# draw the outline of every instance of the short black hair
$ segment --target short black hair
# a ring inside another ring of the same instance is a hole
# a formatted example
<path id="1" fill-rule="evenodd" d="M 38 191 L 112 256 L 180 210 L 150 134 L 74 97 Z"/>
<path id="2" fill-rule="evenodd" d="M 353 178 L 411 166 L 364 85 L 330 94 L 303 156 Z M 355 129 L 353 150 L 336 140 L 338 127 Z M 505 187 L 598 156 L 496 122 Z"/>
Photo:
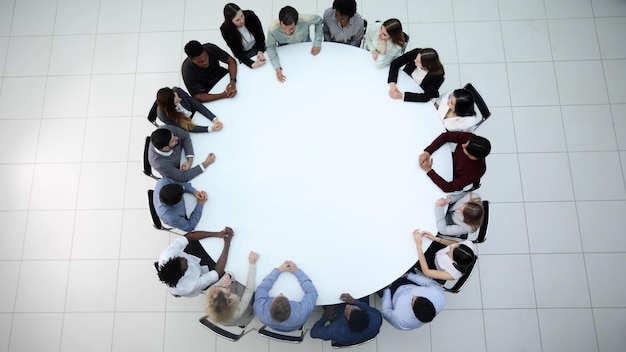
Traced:
<path id="1" fill-rule="evenodd" d="M 341 14 L 345 15 L 349 17 L 353 17 L 356 12 L 357 8 L 357 4 L 355 0 L 334 0 L 333 3 L 332 8 L 334 9 Z"/>
<path id="2" fill-rule="evenodd" d="M 280 22 L 285 25 L 297 24 L 299 15 L 296 9 L 290 6 L 284 6 L 279 12 L 279 17 L 278 17 Z"/>
<path id="3" fill-rule="evenodd" d="M 158 264 L 158 262 L 154 262 L 155 267 L 160 281 L 166 284 L 170 287 L 175 287 L 180 279 L 184 274 L 185 270 L 184 272 L 181 268 L 181 263 L 182 257 L 171 257 L 168 261 L 161 265 Z"/>
<path id="4" fill-rule="evenodd" d="M 169 145 L 170 141 L 172 137 L 172 133 L 168 129 L 162 128 L 157 128 L 151 135 L 151 141 L 154 146 L 158 149 L 160 150 Z"/>
<path id="5" fill-rule="evenodd" d="M 478 159 L 482 159 L 489 155 L 491 149 L 491 145 L 488 139 L 481 136 L 472 135 L 469 140 L 466 150 L 469 154 Z"/>
<path id="6" fill-rule="evenodd" d="M 182 198 L 184 193 L 184 188 L 180 185 L 175 183 L 171 183 L 162 187 L 159 193 L 159 198 L 161 202 L 166 205 L 171 206 L 176 204 L 180 202 Z"/>
<path id="7" fill-rule="evenodd" d="M 427 299 L 423 297 L 417 297 L 412 307 L 415 317 L 422 322 L 425 323 L 431 322 L 434 318 L 436 314 L 435 306 Z"/>
<path id="8" fill-rule="evenodd" d="M 354 309 L 356 310 L 351 311 L 348 320 L 348 325 L 351 330 L 355 332 L 360 332 L 366 329 L 370 322 L 370 318 L 368 314 L 364 310 L 358 309 Z"/>
<path id="9" fill-rule="evenodd" d="M 204 50 L 204 49 L 201 43 L 195 40 L 192 40 L 187 43 L 184 48 L 185 53 L 186 53 L 189 58 L 194 58 L 201 55 Z"/>

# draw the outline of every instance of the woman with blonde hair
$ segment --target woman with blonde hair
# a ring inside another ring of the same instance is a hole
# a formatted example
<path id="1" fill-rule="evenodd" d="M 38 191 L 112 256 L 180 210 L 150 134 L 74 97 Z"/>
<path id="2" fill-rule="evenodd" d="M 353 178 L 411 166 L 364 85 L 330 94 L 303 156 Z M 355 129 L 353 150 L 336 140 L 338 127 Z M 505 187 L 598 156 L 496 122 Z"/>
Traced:
<path id="1" fill-rule="evenodd" d="M 248 258 L 249 266 L 246 283 L 245 287 L 234 280 L 231 273 L 225 274 L 216 284 L 210 287 L 207 293 L 207 300 L 205 310 L 210 319 L 214 322 L 228 326 L 243 326 L 250 322 L 254 316 L 252 304 L 252 298 L 255 291 L 256 264 L 259 255 L 251 250 Z"/>
<path id="2" fill-rule="evenodd" d="M 468 234 L 476 231 L 482 223 L 484 212 L 482 205 L 482 201 L 479 195 L 472 192 L 449 195 L 447 198 L 441 198 L 437 200 L 435 208 L 435 216 L 438 232 L 442 235 L 466 239 Z M 443 209 L 448 205 L 447 211 Z"/>
<path id="3" fill-rule="evenodd" d="M 382 22 L 376 22 L 368 27 L 363 38 L 364 42 L 364 48 L 371 52 L 373 61 L 375 60 L 376 67 L 380 68 L 389 66 L 392 61 L 401 55 L 403 49 L 405 44 L 405 39 L 401 22 L 397 19 L 393 18 Z"/>
<path id="4" fill-rule="evenodd" d="M 218 131 L 222 129 L 223 125 L 216 116 L 201 103 L 187 94 L 185 91 L 178 87 L 169 88 L 165 87 L 158 90 L 156 98 L 157 108 L 157 116 L 163 123 L 181 128 L 189 132 L 203 132 Z M 191 120 L 195 112 L 199 112 L 213 122 L 213 127 L 202 126 L 198 126 Z"/>

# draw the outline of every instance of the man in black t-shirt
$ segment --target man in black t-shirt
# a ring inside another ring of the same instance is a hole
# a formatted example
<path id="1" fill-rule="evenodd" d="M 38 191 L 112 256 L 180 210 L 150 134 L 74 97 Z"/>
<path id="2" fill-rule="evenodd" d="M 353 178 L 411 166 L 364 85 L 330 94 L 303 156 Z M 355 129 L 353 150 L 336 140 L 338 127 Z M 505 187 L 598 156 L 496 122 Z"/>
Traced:
<path id="1" fill-rule="evenodd" d="M 201 44 L 197 41 L 193 40 L 186 44 L 184 49 L 187 56 L 182 65 L 181 69 L 184 82 L 190 95 L 197 100 L 201 102 L 209 102 L 215 100 L 234 97 L 237 93 L 236 86 L 237 64 L 235 60 L 227 53 L 216 45 L 209 43 Z M 230 82 L 227 86 L 224 92 L 217 94 L 210 94 L 209 91 L 227 72 L 230 76 Z M 220 65 L 220 61 L 228 65 L 228 70 Z"/>

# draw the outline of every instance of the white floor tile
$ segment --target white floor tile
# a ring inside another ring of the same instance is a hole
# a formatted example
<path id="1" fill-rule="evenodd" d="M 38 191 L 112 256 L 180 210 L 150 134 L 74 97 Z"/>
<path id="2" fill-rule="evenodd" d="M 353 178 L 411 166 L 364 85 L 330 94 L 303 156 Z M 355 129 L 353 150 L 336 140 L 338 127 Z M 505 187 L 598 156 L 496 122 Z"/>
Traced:
<path id="1" fill-rule="evenodd" d="M 477 265 L 473 270 L 470 278 L 466 283 L 461 292 L 457 294 L 446 293 L 446 300 L 445 309 L 449 309 L 451 310 L 458 309 L 462 310 L 467 309 L 482 309 L 482 297 L 480 283 L 480 254 L 482 254 L 482 246 L 479 250 L 479 259 L 476 265 Z M 450 282 L 445 285 L 447 287 L 451 287 L 454 283 Z"/>
<path id="2" fill-rule="evenodd" d="M 16 299 L 15 312 L 64 312 L 69 266 L 69 261 L 65 260 L 63 261 L 23 261 L 21 267 Z"/>
<path id="3" fill-rule="evenodd" d="M 169 1 L 163 0 L 146 0 L 142 2 L 141 26 L 140 30 L 144 32 L 159 31 L 178 31 L 183 30 L 184 22 L 185 0 L 179 0 Z"/>
<path id="4" fill-rule="evenodd" d="M 500 18 L 497 0 L 482 0 L 471 2 L 460 0 L 453 0 L 452 6 L 455 21 L 488 21 L 499 20 Z"/>
<path id="5" fill-rule="evenodd" d="M 13 321 L 13 313 L 0 313 L 0 350 L 4 351 L 8 351 L 11 329 Z"/>
<path id="6" fill-rule="evenodd" d="M 4 1 L 0 3 L 0 36 L 6 36 L 10 35 L 15 2 L 11 1 Z"/>
<path id="7" fill-rule="evenodd" d="M 26 210 L 28 209 L 33 179 L 34 165 L 30 164 L 14 165 L 0 165 L 0 185 L 0 193 L 4 196 L 0 198 L 0 210 Z"/>
<path id="8" fill-rule="evenodd" d="M 20 261 L 4 260 L 0 262 L 0 278 L 5 285 L 3 296 L 3 298 L 0 302 L 0 312 L 13 312 L 15 308 L 16 297 L 21 264 Z"/>
<path id="9" fill-rule="evenodd" d="M 94 352 L 98 351 L 105 352 L 111 351 L 111 336 L 113 335 L 114 317 L 114 313 L 109 312 L 101 313 L 90 313 L 65 313 L 63 321 L 63 329 L 61 341 L 61 351 L 74 352 L 90 351 Z"/>
<path id="10" fill-rule="evenodd" d="M 171 312 L 186 312 L 190 313 L 193 312 L 197 317 L 196 319 L 207 314 L 204 311 L 205 304 L 207 299 L 207 295 L 203 294 L 193 297 L 186 297 L 183 299 L 175 297 L 168 293 L 166 295 L 166 311 Z M 164 285 L 160 286 L 165 289 Z"/>
<path id="11" fill-rule="evenodd" d="M 165 313 L 161 312 L 131 313 L 125 313 L 121 312 L 115 314 L 115 323 L 113 331 L 112 351 L 162 351 L 163 345 L 164 325 Z"/>
<path id="12" fill-rule="evenodd" d="M 48 163 L 81 162 L 82 150 L 85 126 L 85 119 L 44 119 L 41 123 L 41 130 L 37 147 L 37 152 L 36 161 L 39 163 Z"/>
<path id="13" fill-rule="evenodd" d="M 3 225 L 3 231 L 8 234 L 12 234 L 9 236 L 0 236 L 0 257 L 3 260 L 22 260 L 22 251 L 24 243 L 24 238 L 26 230 L 27 216 L 27 212 L 23 211 L 16 212 L 12 211 L 2 211 L 0 214 L 0 221 Z"/>
<path id="14" fill-rule="evenodd" d="M 46 86 L 46 77 L 7 77 L 3 79 L 0 97 L 0 118 L 8 119 L 23 118 L 40 118 L 41 116 L 45 90 Z"/>
<path id="15" fill-rule="evenodd" d="M 515 130 L 513 123 L 513 118 L 511 108 L 507 107 L 496 107 L 490 109 L 492 116 L 487 119 L 474 133 L 478 134 L 488 139 L 492 145 L 491 153 L 517 153 Z"/>
<path id="16" fill-rule="evenodd" d="M 598 152 L 592 153 L 580 152 L 578 153 L 570 153 L 569 157 L 571 165 L 572 178 L 574 186 L 574 192 L 577 200 L 601 200 L 626 199 L 626 191 L 624 187 L 624 176 L 620 166 L 620 159 L 617 152 Z"/>
<path id="17" fill-rule="evenodd" d="M 0 72 L 4 72 L 5 63 L 9 45 L 9 37 L 0 37 Z"/>
<path id="18" fill-rule="evenodd" d="M 626 309 L 609 309 L 599 308 L 593 310 L 593 314 L 598 342 L 600 351 L 620 351 L 626 343 L 626 337 L 622 328 L 622 327 L 626 326 Z"/>
<path id="19" fill-rule="evenodd" d="M 407 331 L 402 331 L 395 328 L 383 319 L 383 323 L 376 339 L 376 345 L 392 351 L 399 351 L 407 347 L 407 343 L 410 343 L 413 349 L 421 351 L 432 351 L 431 342 L 431 332 L 433 323 L 425 324 L 418 329 Z M 433 321 L 436 321 L 441 317 L 437 315 Z"/>
<path id="20" fill-rule="evenodd" d="M 522 182 L 522 187 L 525 201 L 567 201 L 574 200 L 574 191 L 571 178 L 570 163 L 566 153 L 529 153 L 529 154 L 519 154 L 520 167 Z"/>
<path id="21" fill-rule="evenodd" d="M 183 47 L 182 40 L 182 32 L 161 32 L 157 33 L 145 33 L 140 35 L 139 42 L 137 68 L 137 72 L 178 72 L 183 58 L 180 48 Z"/>
<path id="22" fill-rule="evenodd" d="M 65 312 L 111 312 L 115 308 L 118 271 L 118 260 L 72 260 L 70 265 Z M 138 291 L 137 296 L 143 296 Z"/>
<path id="23" fill-rule="evenodd" d="M 94 57 L 93 64 L 93 74 L 114 74 L 131 73 L 136 72 L 139 41 L 139 35 L 134 32 L 129 34 L 101 34 L 96 36 Z M 113 52 L 117 54 L 113 56 L 108 54 Z"/>
<path id="24" fill-rule="evenodd" d="M 537 315 L 536 310 L 526 309 L 517 309 L 515 310 L 488 310 L 484 312 L 485 332 L 487 348 L 488 351 L 504 351 L 508 350 L 527 351 L 537 351 L 541 350 L 541 345 Z"/>
<path id="25" fill-rule="evenodd" d="M 165 316 L 165 322 L 164 351 L 169 352 L 174 352 L 184 350 L 190 351 L 196 349 L 199 345 L 214 351 L 215 344 L 217 336 L 210 331 L 199 324 L 198 319 L 203 315 L 195 313 L 169 312 Z M 250 334 L 256 333 L 252 331 Z"/>
<path id="26" fill-rule="evenodd" d="M 425 0 L 419 0 L 415 1 L 407 1 L 407 12 L 409 23 L 446 22 L 453 22 L 453 13 L 452 0 L 448 0 L 433 2 L 435 3 Z"/>
<path id="27" fill-rule="evenodd" d="M 84 75 L 84 76 L 49 76 L 46 83 L 46 91 L 42 116 L 45 118 L 56 118 L 61 117 L 82 118 L 86 115 L 91 81 L 91 76 Z M 84 126 L 84 121 L 80 121 L 74 120 L 74 123 Z M 82 142 L 82 131 L 79 137 Z M 63 158 L 62 155 L 57 157 Z"/>
<path id="28" fill-rule="evenodd" d="M 371 23 L 379 20 L 384 21 L 390 18 L 397 18 L 405 26 L 410 22 L 407 13 L 407 7 L 406 3 L 400 1 L 383 3 L 375 0 L 365 0 L 361 2 L 359 13 Z M 301 13 L 317 13 L 315 9 L 311 8 L 306 8 L 305 4 L 308 5 L 311 1 L 303 0 L 299 0 L 299 2 L 286 0 L 274 0 L 274 16 L 272 20 L 278 18 L 278 13 L 281 7 L 294 3 L 298 5 L 292 5 Z M 332 4 L 328 2 L 328 8 Z"/>
<path id="29" fill-rule="evenodd" d="M 519 152 L 525 153 L 540 152 L 566 152 L 566 145 L 561 110 L 558 106 L 544 106 L 542 107 L 515 107 L 512 109 L 517 147 Z"/>
<path id="30" fill-rule="evenodd" d="M 34 351 L 45 351 L 56 350 L 60 344 L 63 322 L 63 313 L 19 313 L 14 315 L 13 326 L 11 331 L 11 335 L 8 352 Z M 32 332 L 37 331 L 36 337 Z"/>
<path id="31" fill-rule="evenodd" d="M 52 35 L 55 20 L 56 0 L 23 0 L 21 1 L 16 1 L 14 10 L 11 34 L 15 36 Z"/>
<path id="32" fill-rule="evenodd" d="M 503 64 L 460 64 L 459 69 L 461 76 L 461 85 L 470 82 L 481 92 L 481 94 L 490 107 L 507 106 L 511 106 L 511 96 L 509 90 L 509 82 L 507 78 L 507 67 Z"/>
<path id="33" fill-rule="evenodd" d="M 223 7 L 220 6 L 218 11 L 214 10 L 216 5 L 200 0 L 187 0 L 185 3 L 185 7 L 184 30 L 191 30 L 219 29 L 219 27 L 223 21 Z M 297 9 L 299 13 L 315 13 L 315 3 L 309 1 L 311 7 L 301 7 L 295 0 L 292 4 L 292 6 Z M 278 13 L 279 7 L 276 11 L 276 18 Z M 267 22 L 264 26 L 270 26 Z"/>
<path id="34" fill-rule="evenodd" d="M 449 77 L 448 66 L 445 64 L 458 62 L 456 37 L 454 27 L 447 23 L 417 23 L 411 25 L 410 32 L 406 32 L 410 35 L 410 43 L 413 44 L 413 48 L 435 48 L 444 67 L 446 76 L 446 81 Z"/>
<path id="35" fill-rule="evenodd" d="M 626 82 L 626 60 L 603 60 L 603 66 L 605 73 L 606 81 L 608 92 L 609 100 L 612 104 L 621 103 L 626 103 L 626 84 L 623 83 Z"/>
<path id="36" fill-rule="evenodd" d="M 65 210 L 63 211 L 33 211 L 29 212 L 28 220 L 26 230 L 23 253 L 23 259 L 27 260 L 70 259 L 74 218 L 74 210 Z"/>
<path id="37" fill-rule="evenodd" d="M 147 196 L 145 191 L 140 191 L 143 190 L 154 189 L 155 185 L 155 180 L 144 175 L 142 171 L 143 166 L 143 162 L 129 162 L 128 166 L 126 182 L 126 189 L 124 205 L 125 209 L 148 209 Z"/>
<path id="38" fill-rule="evenodd" d="M 120 257 L 127 259 L 151 259 L 156 260 L 161 252 L 169 245 L 169 232 L 156 230 L 152 226 L 149 209 L 143 209 L 141 210 L 125 210 L 124 214 Z"/>
<path id="39" fill-rule="evenodd" d="M 134 95 L 132 111 L 132 115 L 138 115 L 143 117 L 146 124 L 148 124 L 146 117 L 156 99 L 156 93 L 160 88 L 178 86 L 186 90 L 185 85 L 178 81 L 182 81 L 179 71 L 175 72 L 165 73 L 145 73 L 137 74 L 135 80 Z M 182 59 L 179 64 L 182 64 Z"/>
<path id="40" fill-rule="evenodd" d="M 127 159 L 129 163 L 134 162 L 138 162 L 141 164 L 133 168 L 129 165 L 129 172 L 132 171 L 143 170 L 143 154 L 145 147 L 145 137 L 151 135 L 155 128 L 147 119 L 146 116 L 136 116 L 131 118 L 130 138 L 129 143 Z"/>
<path id="41" fill-rule="evenodd" d="M 132 112 L 134 84 L 134 75 L 104 75 L 92 76 L 88 110 L 88 116 L 129 116 Z"/>
<path id="42" fill-rule="evenodd" d="M 550 45 L 550 39 L 546 20 L 526 20 L 524 21 L 510 21 L 502 22 L 502 31 L 506 61 L 511 62 L 546 61 L 552 60 L 552 55 Z"/>
<path id="43" fill-rule="evenodd" d="M 584 259 L 582 254 L 536 254 L 531 256 L 537 304 L 538 308 L 579 308 L 590 306 L 589 289 L 587 284 Z"/>
<path id="44" fill-rule="evenodd" d="M 30 202 L 30 209 L 35 210 L 72 209 L 76 208 L 77 187 L 79 179 L 80 169 L 80 164 L 36 164 L 34 172 L 34 177 L 32 185 L 32 194 Z"/>
<path id="45" fill-rule="evenodd" d="M 121 234 L 123 210 L 78 210 L 75 215 L 74 234 L 72 244 L 72 259 L 118 259 L 120 251 Z"/>
<path id="46" fill-rule="evenodd" d="M 443 310 L 431 324 L 432 351 L 449 351 L 453 350 L 480 351 L 485 351 L 484 325 L 483 316 L 481 310 Z M 450 331 L 455 331 L 455 338 L 450 338 Z"/>
<path id="47" fill-rule="evenodd" d="M 4 76 L 8 77 L 15 76 L 41 76 L 48 74 L 48 65 L 47 61 L 49 58 L 52 41 L 52 36 L 30 36 L 28 37 L 11 37 L 4 70 Z"/>
<path id="48" fill-rule="evenodd" d="M 31 163 L 35 161 L 35 157 L 40 129 L 41 120 L 27 119 L 29 120 L 0 120 L 0 131 L 3 131 L 5 144 L 12 147 L 10 153 L 0 153 L 0 163 Z"/>
<path id="49" fill-rule="evenodd" d="M 127 166 L 125 162 L 119 162 L 115 163 L 83 163 L 81 168 L 80 177 L 80 182 L 78 186 L 78 195 L 76 205 L 76 209 L 122 209 L 125 189 L 125 178 Z"/>
<path id="50" fill-rule="evenodd" d="M 563 106 L 562 109 L 564 125 L 568 151 L 602 151 L 617 150 L 617 145 L 610 107 L 607 105 L 590 105 L 586 106 Z"/>
<path id="51" fill-rule="evenodd" d="M 87 74 L 91 74 L 94 60 L 94 51 L 96 40 L 96 35 L 69 35 L 67 36 L 55 36 L 53 40 L 52 45 L 49 67 L 49 75 Z M 84 100 L 73 97 L 77 100 Z M 72 88 L 69 84 L 67 88 Z"/>
<path id="52" fill-rule="evenodd" d="M 458 49 L 459 63 L 504 62 L 504 50 L 500 22 L 477 22 L 457 23 L 455 26 L 457 37 L 457 45 Z"/>
<path id="53" fill-rule="evenodd" d="M 57 6 L 57 11 L 55 27 L 55 34 L 95 34 L 98 22 L 98 14 L 100 3 L 98 0 L 59 0 Z"/>
<path id="54" fill-rule="evenodd" d="M 593 15 L 590 1 L 586 0 L 544 0 L 547 18 L 571 18 L 592 17 Z"/>
<path id="55" fill-rule="evenodd" d="M 596 60 L 600 58 L 600 53 L 597 40 L 594 20 L 590 18 L 572 19 L 552 20 L 548 21 L 553 56 L 555 61 L 566 60 Z"/>
<path id="56" fill-rule="evenodd" d="M 588 282 L 591 293 L 591 300 L 593 308 L 626 307 L 626 298 L 620 290 L 612 289 L 608 289 L 626 286 L 626 278 L 614 274 L 610 268 L 620 268 L 626 265 L 626 253 L 591 253 L 585 255 L 585 261 L 587 269 Z"/>
<path id="57" fill-rule="evenodd" d="M 546 17 L 543 0 L 532 0 L 524 2 L 521 2 L 513 0 L 500 0 L 498 1 L 500 12 L 500 18 L 503 20 L 516 20 L 539 19 L 545 19 Z"/>
<path id="58" fill-rule="evenodd" d="M 560 103 L 564 105 L 587 104 L 606 104 L 609 102 L 607 96 L 606 87 L 606 83 L 604 79 L 604 73 L 601 61 L 577 61 L 575 62 L 555 62 L 555 69 L 559 94 Z M 579 89 L 583 87 L 586 89 Z"/>
<path id="59" fill-rule="evenodd" d="M 120 260 L 119 267 L 118 281 L 116 299 L 116 311 L 120 312 L 159 311 L 161 312 L 165 310 L 165 298 L 168 293 L 164 284 L 160 282 L 153 264 L 159 258 L 155 255 L 154 259 L 146 260 Z"/>
<path id="60" fill-rule="evenodd" d="M 620 235 L 621 231 L 626 225 L 626 219 L 623 214 L 626 214 L 626 202 L 622 201 L 594 201 L 592 202 L 578 202 L 577 204 L 583 247 L 586 252 L 626 252 L 626 239 Z"/>
<path id="61" fill-rule="evenodd" d="M 591 2 L 593 7 L 594 15 L 599 17 L 614 16 L 626 16 L 626 5 L 623 1 L 617 0 L 592 0 Z"/>
<path id="62" fill-rule="evenodd" d="M 540 63 L 512 63 L 507 65 L 507 69 L 511 95 L 511 104 L 514 106 L 528 106 L 557 105 L 559 104 L 555 74 L 553 64 L 545 61 Z M 540 86 L 536 82 L 541 82 Z"/>
<path id="63" fill-rule="evenodd" d="M 542 348 L 545 351 L 575 351 L 586 352 L 597 351 L 596 337 L 594 331 L 592 314 L 590 309 L 539 309 L 538 311 Z M 567 325 L 567 329 L 562 328 Z"/>
<path id="64" fill-rule="evenodd" d="M 141 26 L 139 26 L 141 15 L 141 0 L 109 0 L 111 1 L 101 2 L 99 11 L 97 33 L 120 33 L 137 32 Z"/>
<path id="65" fill-rule="evenodd" d="M 85 138 L 83 149 L 82 162 L 89 162 L 125 161 L 127 160 L 131 118 L 127 117 L 119 117 L 117 118 L 91 118 L 87 119 L 86 126 L 84 134 Z M 107 145 L 106 152 L 102 150 L 102 145 Z"/>
<path id="66" fill-rule="evenodd" d="M 480 271 L 481 286 L 484 308 L 492 309 L 517 308 L 536 308 L 530 257 L 529 255 L 480 255 Z M 512 273 L 511 268 L 515 268 L 515 273 Z"/>
<path id="67" fill-rule="evenodd" d="M 529 253 L 528 238 L 526 227 L 526 221 L 524 211 L 524 207 L 522 203 L 496 203 L 492 202 L 490 205 L 490 212 L 488 228 L 488 240 L 479 247 L 479 254 L 502 254 L 506 253 L 525 254 Z"/>
<path id="68" fill-rule="evenodd" d="M 525 202 L 525 209 L 528 228 L 528 237 L 531 253 L 569 253 L 582 251 L 580 232 L 578 225 L 578 214 L 575 202 Z"/>
<path id="69" fill-rule="evenodd" d="M 487 157 L 487 169 L 486 174 L 482 177 L 481 182 L 482 186 L 479 191 L 482 197 L 493 202 L 518 202 L 522 200 L 522 189 L 519 168 L 518 156 L 514 154 L 492 154 Z M 490 170 L 498 170 L 493 172 Z"/>
<path id="70" fill-rule="evenodd" d="M 601 53 L 603 59 L 622 59 L 626 58 L 626 44 L 620 34 L 626 32 L 626 22 L 624 17 L 612 17 L 600 18 L 596 17 L 595 22 L 598 35 L 598 39 Z M 610 16 L 615 16 L 615 14 L 611 14 Z M 626 14 L 622 14 L 622 16 L 626 16 Z"/>

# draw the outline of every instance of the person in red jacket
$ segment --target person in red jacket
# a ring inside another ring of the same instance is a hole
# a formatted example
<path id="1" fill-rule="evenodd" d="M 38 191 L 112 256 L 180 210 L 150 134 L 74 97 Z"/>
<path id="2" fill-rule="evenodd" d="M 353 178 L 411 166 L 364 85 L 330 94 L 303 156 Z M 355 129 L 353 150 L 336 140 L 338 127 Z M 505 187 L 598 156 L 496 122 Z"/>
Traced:
<path id="1" fill-rule="evenodd" d="M 486 170 L 485 158 L 490 153 L 491 147 L 490 141 L 483 137 L 466 132 L 445 132 L 436 138 L 424 151 L 419 157 L 419 165 L 427 174 L 436 185 L 444 192 L 451 192 L 463 190 L 465 186 L 472 184 L 478 183 Z M 431 154 L 442 146 L 449 142 L 458 143 L 453 153 L 453 177 L 451 181 L 446 181 L 432 169 L 432 161 Z"/>

